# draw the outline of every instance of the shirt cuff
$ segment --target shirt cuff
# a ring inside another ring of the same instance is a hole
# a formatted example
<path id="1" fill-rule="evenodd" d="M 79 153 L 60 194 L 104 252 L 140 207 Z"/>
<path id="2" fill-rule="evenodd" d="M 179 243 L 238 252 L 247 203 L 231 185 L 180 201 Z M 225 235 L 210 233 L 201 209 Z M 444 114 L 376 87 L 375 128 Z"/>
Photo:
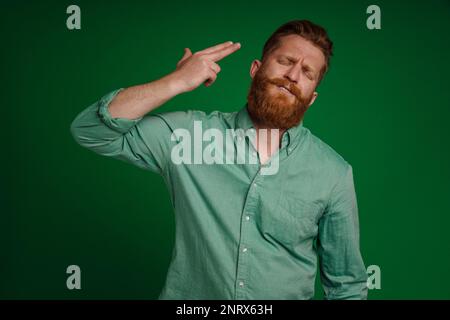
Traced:
<path id="1" fill-rule="evenodd" d="M 123 88 L 120 88 L 109 93 L 104 96 L 99 100 L 98 115 L 104 124 L 113 130 L 121 133 L 125 133 L 129 131 L 133 127 L 143 118 L 141 117 L 136 119 L 118 118 L 113 118 L 110 113 L 108 108 L 110 103 L 119 92 L 123 90 Z"/>

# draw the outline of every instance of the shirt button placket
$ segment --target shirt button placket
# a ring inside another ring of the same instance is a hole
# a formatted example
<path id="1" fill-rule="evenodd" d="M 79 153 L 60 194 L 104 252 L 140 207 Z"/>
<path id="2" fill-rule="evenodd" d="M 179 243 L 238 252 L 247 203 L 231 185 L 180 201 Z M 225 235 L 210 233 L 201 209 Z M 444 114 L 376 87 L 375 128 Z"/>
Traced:
<path id="1" fill-rule="evenodd" d="M 258 184 L 256 178 L 250 185 L 250 192 L 248 197 L 244 206 L 244 213 L 242 223 L 240 243 L 240 249 L 238 255 L 237 282 L 236 280 L 236 299 L 246 299 L 246 291 L 247 287 L 246 283 L 248 280 L 247 276 L 249 272 L 248 268 L 249 268 L 248 260 L 249 258 L 249 249 L 247 245 L 247 238 L 248 238 L 251 226 L 249 223 L 251 222 L 251 217 L 254 213 L 252 210 L 256 207 L 257 195 Z"/>

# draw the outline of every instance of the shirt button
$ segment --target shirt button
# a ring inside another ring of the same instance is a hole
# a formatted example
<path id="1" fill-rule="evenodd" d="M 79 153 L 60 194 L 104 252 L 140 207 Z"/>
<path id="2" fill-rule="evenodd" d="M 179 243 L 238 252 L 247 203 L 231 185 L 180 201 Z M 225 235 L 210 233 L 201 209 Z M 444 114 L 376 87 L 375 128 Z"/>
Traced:
<path id="1" fill-rule="evenodd" d="M 242 252 L 245 252 L 243 253 L 247 252 L 247 248 L 245 246 L 242 250 Z"/>
<path id="2" fill-rule="evenodd" d="M 250 216 L 247 215 L 245 218 L 248 222 L 250 220 Z"/>
<path id="3" fill-rule="evenodd" d="M 242 281 L 240 281 L 239 284 L 240 287 L 244 287 L 244 282 Z"/>
<path id="4" fill-rule="evenodd" d="M 256 187 L 259 185 L 255 182 L 254 184 L 253 182 L 253 186 Z"/>

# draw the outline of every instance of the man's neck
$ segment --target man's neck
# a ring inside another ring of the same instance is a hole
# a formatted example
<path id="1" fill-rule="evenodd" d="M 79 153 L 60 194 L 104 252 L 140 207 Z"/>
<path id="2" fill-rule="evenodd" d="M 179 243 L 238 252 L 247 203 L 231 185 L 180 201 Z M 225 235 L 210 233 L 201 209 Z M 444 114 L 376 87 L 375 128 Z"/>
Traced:
<path id="1" fill-rule="evenodd" d="M 271 158 L 273 154 L 277 152 L 281 145 L 281 140 L 284 133 L 287 129 L 277 129 L 267 128 L 261 127 L 255 124 L 254 125 L 256 132 L 256 148 L 258 152 L 260 159 L 261 164 L 263 164 Z"/>

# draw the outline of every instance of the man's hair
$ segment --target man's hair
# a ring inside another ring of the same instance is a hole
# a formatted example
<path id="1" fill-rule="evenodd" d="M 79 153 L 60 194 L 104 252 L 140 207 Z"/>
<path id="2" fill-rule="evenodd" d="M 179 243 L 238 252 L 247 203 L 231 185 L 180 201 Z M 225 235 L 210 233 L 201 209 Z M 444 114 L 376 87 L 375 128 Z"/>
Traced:
<path id="1" fill-rule="evenodd" d="M 293 20 L 282 25 L 274 32 L 266 42 L 263 48 L 262 61 L 273 51 L 277 49 L 280 45 L 280 38 L 289 35 L 298 35 L 308 40 L 318 47 L 323 53 L 325 57 L 325 66 L 320 71 L 318 82 L 318 85 L 329 68 L 330 59 L 333 54 L 332 50 L 333 48 L 333 44 L 324 28 L 307 20 Z"/>

